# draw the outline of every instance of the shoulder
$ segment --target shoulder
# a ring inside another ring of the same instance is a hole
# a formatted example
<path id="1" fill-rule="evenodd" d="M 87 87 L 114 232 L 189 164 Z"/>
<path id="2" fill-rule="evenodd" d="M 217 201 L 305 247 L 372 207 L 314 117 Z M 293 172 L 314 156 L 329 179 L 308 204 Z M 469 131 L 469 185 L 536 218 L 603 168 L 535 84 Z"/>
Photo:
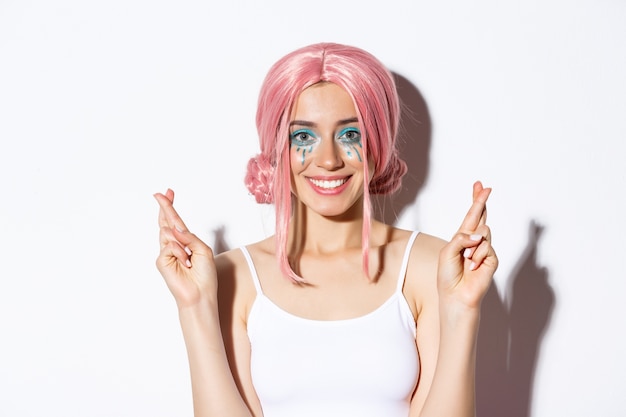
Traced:
<path id="1" fill-rule="evenodd" d="M 440 251 L 447 243 L 447 241 L 432 235 L 420 232 L 416 238 L 412 248 L 411 257 L 413 261 L 425 262 L 437 261 Z"/>
<path id="2" fill-rule="evenodd" d="M 221 253 L 215 256 L 215 263 L 217 270 L 219 280 L 238 280 L 250 278 L 250 269 L 242 248 L 236 248 Z M 270 238 L 244 246 L 255 261 L 260 254 L 267 252 L 267 248 L 274 248 L 271 244 L 274 238 Z"/>
<path id="3" fill-rule="evenodd" d="M 412 246 L 407 269 L 405 284 L 405 295 L 414 309 L 414 313 L 418 316 L 427 306 L 438 301 L 437 279 L 437 275 L 439 255 L 442 249 L 448 242 L 438 237 L 424 233 L 419 233 Z"/>
<path id="4" fill-rule="evenodd" d="M 435 236 L 420 232 L 416 232 L 409 230 L 390 227 L 387 232 L 387 243 L 393 251 L 395 255 L 403 255 L 407 249 L 407 246 L 412 233 L 418 233 L 410 249 L 410 254 L 408 268 L 408 272 L 410 273 L 437 262 L 440 250 L 446 245 L 446 241 Z"/>
<path id="5" fill-rule="evenodd" d="M 245 256 L 241 248 L 237 248 L 220 253 L 215 256 L 215 264 L 217 272 L 218 282 L 218 301 L 220 305 L 220 314 L 226 313 L 226 310 L 238 316 L 246 322 L 248 313 L 256 296 L 256 290 L 252 276 L 251 269 Z M 263 247 L 267 246 L 266 241 L 262 241 L 246 246 L 254 260 L 259 247 Z"/>

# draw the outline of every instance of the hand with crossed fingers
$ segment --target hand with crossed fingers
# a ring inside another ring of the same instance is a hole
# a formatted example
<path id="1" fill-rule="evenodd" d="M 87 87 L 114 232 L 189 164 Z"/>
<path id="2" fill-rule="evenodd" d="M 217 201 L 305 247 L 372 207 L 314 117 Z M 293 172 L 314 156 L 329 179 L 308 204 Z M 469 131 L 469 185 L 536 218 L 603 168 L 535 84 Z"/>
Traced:
<path id="1" fill-rule="evenodd" d="M 473 202 L 456 234 L 440 252 L 438 274 L 438 285 L 440 296 L 444 301 L 458 302 L 462 306 L 470 308 L 479 308 L 481 300 L 488 289 L 498 265 L 498 259 L 491 243 L 491 232 L 486 223 L 487 216 L 486 203 L 491 192 L 491 188 L 484 188 L 480 181 L 473 184 Z"/>
<path id="2" fill-rule="evenodd" d="M 160 234 L 159 232 L 160 252 L 156 262 L 157 268 L 164 278 L 168 287 L 175 298 L 179 308 L 197 305 L 201 302 L 209 300 L 215 300 L 217 296 L 217 278 L 212 249 L 197 237 L 189 231 L 173 206 L 174 192 L 169 188 L 165 194 L 158 193 L 154 195 L 160 207 L 159 218 Z"/>

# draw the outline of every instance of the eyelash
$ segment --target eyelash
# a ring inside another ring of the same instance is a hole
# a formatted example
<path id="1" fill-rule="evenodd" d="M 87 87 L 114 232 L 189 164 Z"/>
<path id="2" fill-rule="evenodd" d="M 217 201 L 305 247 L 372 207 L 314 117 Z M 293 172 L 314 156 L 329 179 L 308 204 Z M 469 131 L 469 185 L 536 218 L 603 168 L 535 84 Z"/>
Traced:
<path id="1" fill-rule="evenodd" d="M 359 129 L 352 127 L 348 127 L 340 132 L 338 139 L 345 142 L 353 143 L 357 143 L 361 141 L 361 134 L 359 130 Z M 350 138 L 347 137 L 348 134 L 354 134 L 354 137 Z"/>
<path id="2" fill-rule="evenodd" d="M 294 131 L 290 136 L 291 143 L 299 146 L 303 146 L 310 145 L 317 137 L 313 132 L 307 129 L 301 129 Z M 352 143 L 357 143 L 361 141 L 361 134 L 359 129 L 354 127 L 349 127 L 342 130 L 338 135 L 337 139 L 343 142 Z M 354 135 L 354 137 L 346 137 L 349 135 Z"/>
<path id="3" fill-rule="evenodd" d="M 316 138 L 315 134 L 309 130 L 304 129 L 300 129 L 292 133 L 290 137 L 292 143 L 299 146 L 303 146 L 310 145 Z M 302 136 L 306 136 L 303 139 Z"/>

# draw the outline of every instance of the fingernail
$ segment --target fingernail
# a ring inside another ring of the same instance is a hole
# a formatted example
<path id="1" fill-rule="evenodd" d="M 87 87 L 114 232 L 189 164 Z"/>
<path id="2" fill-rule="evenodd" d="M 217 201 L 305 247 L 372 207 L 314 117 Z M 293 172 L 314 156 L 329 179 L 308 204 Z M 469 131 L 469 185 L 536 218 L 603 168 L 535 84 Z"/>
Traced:
<path id="1" fill-rule="evenodd" d="M 476 265 L 477 266 L 475 262 L 471 262 L 470 266 L 470 270 L 472 270 L 472 271 L 476 269 Z"/>
<path id="2" fill-rule="evenodd" d="M 463 253 L 463 257 L 465 258 L 469 258 L 470 257 L 472 253 L 472 249 L 470 248 L 466 248 Z"/>
<path id="3" fill-rule="evenodd" d="M 188 248 L 190 247 L 185 246 L 184 249 L 187 254 L 187 255 L 191 256 L 192 255 L 192 251 Z"/>
<path id="4" fill-rule="evenodd" d="M 183 233 L 184 231 L 180 226 L 176 225 L 175 228 L 178 232 Z"/>
<path id="5" fill-rule="evenodd" d="M 475 241 L 481 241 L 483 238 L 483 236 L 479 234 L 473 234 L 469 236 L 470 240 Z"/>
<path id="6" fill-rule="evenodd" d="M 185 263 L 187 267 L 191 267 L 192 265 L 190 260 L 188 258 Z"/>

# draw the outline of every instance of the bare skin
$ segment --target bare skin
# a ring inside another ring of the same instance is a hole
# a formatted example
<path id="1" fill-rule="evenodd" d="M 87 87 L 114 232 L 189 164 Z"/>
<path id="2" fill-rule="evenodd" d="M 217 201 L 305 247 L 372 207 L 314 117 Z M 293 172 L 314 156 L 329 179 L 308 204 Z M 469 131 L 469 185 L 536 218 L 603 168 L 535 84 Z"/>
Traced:
<path id="1" fill-rule="evenodd" d="M 358 133 L 358 123 L 353 122 L 356 112 L 347 94 L 334 84 L 324 84 L 304 90 L 292 115 L 292 131 L 311 151 L 302 155 L 292 143 L 292 187 L 298 198 L 290 230 L 289 248 L 297 248 L 297 270 L 308 284 L 297 284 L 282 276 L 276 261 L 274 236 L 247 246 L 256 266 L 264 292 L 274 303 L 294 315 L 317 320 L 336 320 L 361 316 L 374 310 L 388 299 L 394 290 L 400 263 L 410 232 L 372 220 L 370 236 L 370 277 L 363 276 L 361 247 L 363 163 L 354 151 L 354 128 Z M 488 288 L 498 263 L 486 221 L 486 202 L 491 191 L 477 181 L 473 187 L 473 203 L 454 237 L 449 242 L 421 233 L 413 245 L 403 291 L 417 323 L 417 345 L 421 367 L 420 379 L 411 402 L 411 416 L 474 416 L 474 358 L 481 300 Z M 250 374 L 250 346 L 246 331 L 247 318 L 256 295 L 248 267 L 240 250 L 232 250 L 214 257 L 210 248 L 189 231 L 173 206 L 174 192 L 169 190 L 164 194 L 154 194 L 160 206 L 159 218 L 161 251 L 156 264 L 176 300 L 189 358 L 195 416 L 263 416 Z M 300 133 L 304 125 L 308 132 Z"/>

